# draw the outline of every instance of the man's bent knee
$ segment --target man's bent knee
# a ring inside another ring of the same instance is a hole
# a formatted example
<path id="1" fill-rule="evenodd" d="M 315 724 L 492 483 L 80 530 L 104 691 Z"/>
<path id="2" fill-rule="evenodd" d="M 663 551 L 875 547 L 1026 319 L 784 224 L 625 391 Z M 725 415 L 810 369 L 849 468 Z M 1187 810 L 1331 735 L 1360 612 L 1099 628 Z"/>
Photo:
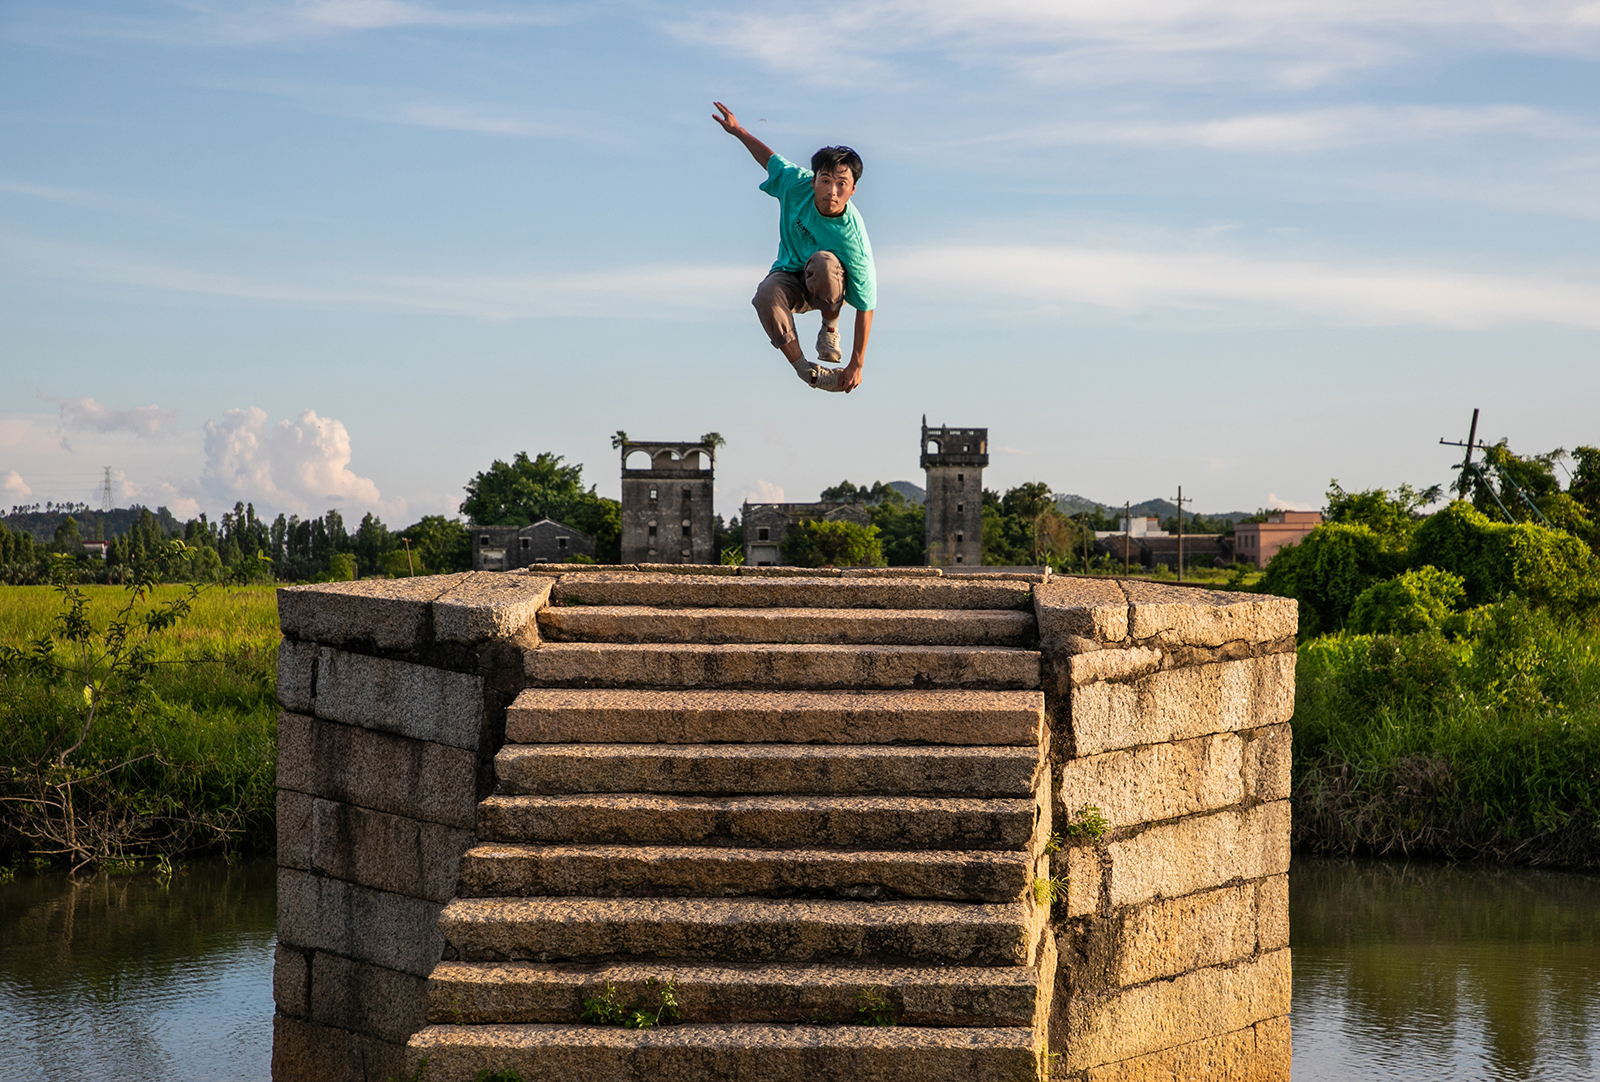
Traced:
<path id="1" fill-rule="evenodd" d="M 832 252 L 818 251 L 809 258 L 804 269 L 804 277 L 808 294 L 826 311 L 836 311 L 843 304 L 845 297 L 846 272 L 841 261 Z"/>

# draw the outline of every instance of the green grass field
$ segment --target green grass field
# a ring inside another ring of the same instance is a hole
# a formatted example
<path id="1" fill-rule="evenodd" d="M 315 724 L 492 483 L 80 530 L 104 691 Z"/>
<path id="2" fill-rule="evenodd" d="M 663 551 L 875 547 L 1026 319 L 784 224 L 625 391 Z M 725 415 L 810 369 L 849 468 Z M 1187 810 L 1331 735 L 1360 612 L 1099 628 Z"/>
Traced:
<path id="1" fill-rule="evenodd" d="M 219 587 L 203 593 L 186 619 L 152 639 L 154 667 L 143 690 L 131 701 L 105 711 L 73 763 L 100 771 L 137 758 L 109 774 L 96 810 L 140 824 L 133 837 L 170 837 L 170 842 L 144 847 L 167 851 L 270 849 L 273 842 L 276 734 L 276 655 L 279 636 L 275 597 L 272 587 Z M 29 770 L 72 743 L 84 715 L 82 689 L 14 669 L 0 677 L 0 726 L 9 735 L 0 754 L 8 796 L 19 792 L 11 769 Z M 49 633 L 62 605 L 53 588 L 0 586 L 0 644 L 28 650 L 33 640 Z M 0 811 L 0 846 L 13 852 L 36 849 L 13 802 Z M 121 587 L 87 586 L 90 619 L 99 628 L 129 596 Z M 159 587 L 145 607 L 181 595 L 186 587 Z"/>

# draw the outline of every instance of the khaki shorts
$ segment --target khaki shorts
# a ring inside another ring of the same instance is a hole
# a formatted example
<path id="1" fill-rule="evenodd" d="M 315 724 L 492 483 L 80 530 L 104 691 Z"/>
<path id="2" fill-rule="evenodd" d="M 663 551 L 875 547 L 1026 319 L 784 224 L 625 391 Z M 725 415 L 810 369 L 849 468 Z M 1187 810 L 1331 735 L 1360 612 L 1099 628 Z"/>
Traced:
<path id="1" fill-rule="evenodd" d="M 819 251 L 810 258 L 800 272 L 772 271 L 760 284 L 752 301 L 762 325 L 774 347 L 781 348 L 796 339 L 793 315 L 811 310 L 836 311 L 844 304 L 846 275 L 841 261 L 830 252 Z"/>

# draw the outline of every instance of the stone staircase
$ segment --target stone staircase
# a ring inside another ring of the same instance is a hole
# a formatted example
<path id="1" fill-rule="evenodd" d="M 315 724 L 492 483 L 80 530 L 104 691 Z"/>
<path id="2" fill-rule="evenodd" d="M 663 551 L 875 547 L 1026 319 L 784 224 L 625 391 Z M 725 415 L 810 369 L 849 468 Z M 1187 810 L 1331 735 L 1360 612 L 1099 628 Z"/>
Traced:
<path id="1" fill-rule="evenodd" d="M 464 857 L 457 894 L 440 916 L 446 956 L 429 979 L 429 1025 L 410 1040 L 411 1065 L 428 1059 L 424 1079 L 451 1082 L 509 1068 L 526 1080 L 847 1080 L 995 1082 L 1038 1078 L 1056 957 L 1035 882 L 1047 874 L 1048 762 L 1035 621 L 1027 582 L 862 575 L 835 579 L 598 574 L 560 580 L 538 621 L 543 643 L 525 654 L 527 685 L 507 714 L 507 741 L 496 757 L 497 791 L 479 806 L 477 843 Z M 582 1022 L 583 1003 L 613 988 L 622 1003 L 645 995 L 648 981 L 674 981 L 680 1021 L 641 1030 Z"/>

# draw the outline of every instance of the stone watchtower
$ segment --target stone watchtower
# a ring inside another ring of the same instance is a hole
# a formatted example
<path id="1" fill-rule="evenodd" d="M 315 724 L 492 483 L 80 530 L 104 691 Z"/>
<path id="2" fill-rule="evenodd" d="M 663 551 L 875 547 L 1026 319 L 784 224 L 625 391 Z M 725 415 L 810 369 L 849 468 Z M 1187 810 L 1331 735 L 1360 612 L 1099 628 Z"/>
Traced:
<path id="1" fill-rule="evenodd" d="M 975 566 L 982 564 L 982 470 L 988 463 L 986 428 L 929 428 L 924 414 L 921 431 L 921 464 L 926 474 L 926 545 L 928 566 Z"/>
<path id="2" fill-rule="evenodd" d="M 665 442 L 627 441 L 622 444 L 621 563 L 690 564 L 714 564 L 718 562 L 714 532 L 713 501 L 714 448 L 702 442 Z"/>

